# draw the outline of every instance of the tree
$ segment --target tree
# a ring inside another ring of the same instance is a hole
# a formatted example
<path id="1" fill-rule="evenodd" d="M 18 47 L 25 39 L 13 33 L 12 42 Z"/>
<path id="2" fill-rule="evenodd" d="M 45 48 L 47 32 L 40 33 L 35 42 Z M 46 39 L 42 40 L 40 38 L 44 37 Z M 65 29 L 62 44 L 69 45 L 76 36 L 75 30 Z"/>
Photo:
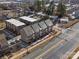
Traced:
<path id="1" fill-rule="evenodd" d="M 8 7 L 6 5 L 0 4 L 0 8 L 3 10 L 8 10 Z"/>
<path id="2" fill-rule="evenodd" d="M 66 11 L 66 6 L 61 2 L 60 2 L 57 7 L 57 12 L 59 17 L 60 16 L 61 17 L 65 15 Z"/>
<path id="3" fill-rule="evenodd" d="M 20 4 L 20 7 L 24 9 L 27 9 L 28 8 L 28 4 L 27 3 L 24 3 Z"/>
<path id="4" fill-rule="evenodd" d="M 41 11 L 42 11 L 44 6 L 44 0 L 36 0 L 34 6 L 35 4 L 35 11 L 38 11 L 36 12 Z"/>
<path id="5" fill-rule="evenodd" d="M 20 5 L 19 14 L 22 13 L 20 14 L 24 15 L 26 14 L 26 10 L 30 9 L 29 8 L 29 4 L 25 2 L 26 3 L 21 3 Z"/>
<path id="6" fill-rule="evenodd" d="M 44 9 L 46 10 L 44 12 L 48 15 L 53 15 L 54 7 L 54 2 L 52 1 L 48 7 Z"/>

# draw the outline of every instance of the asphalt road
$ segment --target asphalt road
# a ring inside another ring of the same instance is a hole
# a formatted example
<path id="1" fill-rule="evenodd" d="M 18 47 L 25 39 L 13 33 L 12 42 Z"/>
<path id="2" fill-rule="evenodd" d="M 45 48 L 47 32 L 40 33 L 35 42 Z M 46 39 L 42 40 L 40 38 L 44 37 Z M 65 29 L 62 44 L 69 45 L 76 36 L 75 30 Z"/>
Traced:
<path id="1" fill-rule="evenodd" d="M 78 26 L 79 24 L 77 24 L 72 27 L 73 30 L 66 30 L 62 34 L 55 38 L 54 38 L 54 40 L 50 41 L 48 44 L 42 47 L 37 48 L 35 51 L 30 54 L 24 57 L 23 59 L 61 59 L 68 52 L 72 51 L 75 47 L 77 43 L 79 43 L 79 32 L 78 29 L 79 27 Z M 56 47 L 56 48 L 50 50 L 50 48 L 51 48 L 56 45 L 57 43 L 60 42 L 61 40 L 64 40 L 64 43 L 61 44 Z M 46 51 L 48 51 L 47 54 Z M 49 50 L 49 51 L 48 50 Z M 46 54 L 45 53 L 46 53 Z"/>
<path id="2" fill-rule="evenodd" d="M 52 50 L 42 57 L 42 59 L 60 59 L 64 56 L 63 55 L 72 50 L 73 50 L 77 43 L 79 43 L 78 39 L 74 39 L 76 40 L 71 40 L 66 43 L 65 43 L 62 45 L 58 47 L 53 50 Z"/>
<path id="3" fill-rule="evenodd" d="M 54 39 L 56 40 L 53 40 L 49 43 L 46 45 L 42 47 L 37 48 L 36 50 L 23 58 L 24 59 L 35 59 L 35 57 L 36 57 L 47 50 L 52 46 L 59 42 L 61 39 L 57 38 Z"/>
<path id="4" fill-rule="evenodd" d="M 69 29 L 68 32 L 67 30 L 65 34 L 69 34 L 67 37 L 67 35 L 64 35 L 62 34 L 58 37 L 63 37 L 64 38 L 65 36 L 65 40 L 67 40 L 64 44 L 59 46 L 56 48 L 51 50 L 46 54 L 44 54 L 45 52 L 43 54 L 42 53 L 40 58 L 40 54 L 37 58 L 36 56 L 36 59 L 41 59 L 39 58 L 44 59 L 64 59 L 62 58 L 66 53 L 70 52 L 69 53 L 79 44 L 79 30 L 78 32 L 79 27 L 78 26 L 79 24 L 74 25 L 72 28 L 74 31 L 72 32 L 73 31 L 69 32 Z M 70 34 L 69 33 L 71 33 L 71 36 Z"/>

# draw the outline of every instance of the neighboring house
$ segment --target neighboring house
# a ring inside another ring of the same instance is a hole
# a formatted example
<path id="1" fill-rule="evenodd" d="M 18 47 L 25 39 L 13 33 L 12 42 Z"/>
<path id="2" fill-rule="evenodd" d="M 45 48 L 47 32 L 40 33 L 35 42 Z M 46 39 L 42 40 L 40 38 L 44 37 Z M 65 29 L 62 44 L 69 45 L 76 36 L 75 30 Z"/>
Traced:
<path id="1" fill-rule="evenodd" d="M 27 16 L 23 16 L 21 17 L 20 17 L 19 21 L 20 19 L 20 21 L 25 23 L 27 25 L 33 24 L 34 23 L 40 19 L 35 19 Z"/>
<path id="2" fill-rule="evenodd" d="M 68 12 L 66 13 L 70 14 L 74 12 L 79 10 L 79 6 L 77 5 L 74 6 L 67 9 L 70 9 L 66 11 Z"/>
<path id="3" fill-rule="evenodd" d="M 22 2 L 26 2 L 32 4 L 33 6 L 36 0 L 21 0 Z M 49 2 L 49 0 L 44 0 L 45 2 Z"/>
<path id="4" fill-rule="evenodd" d="M 48 20 L 45 20 L 45 24 L 47 25 L 48 33 L 52 32 L 53 24 L 51 20 L 50 19 L 46 19 Z"/>
<path id="5" fill-rule="evenodd" d="M 74 12 L 76 13 L 71 15 L 73 16 L 73 17 L 77 19 L 79 19 L 79 10 Z"/>
<path id="6" fill-rule="evenodd" d="M 3 34 L 1 30 L 0 33 L 0 49 L 3 48 L 7 47 L 8 45 L 8 41 L 7 43 L 6 37 L 4 33 Z"/>
<path id="7" fill-rule="evenodd" d="M 69 21 L 69 20 L 66 16 L 65 18 L 61 18 L 60 21 L 62 24 L 70 22 Z"/>
<path id="8" fill-rule="evenodd" d="M 33 29 L 36 36 L 36 39 L 40 38 L 41 30 L 42 30 L 40 26 L 39 27 L 38 23 L 34 23 L 36 24 L 31 25 Z"/>
<path id="9" fill-rule="evenodd" d="M 35 35 L 33 30 L 31 26 L 27 26 L 20 31 L 23 42 L 24 41 L 28 43 L 34 40 L 35 39 Z"/>
<path id="10" fill-rule="evenodd" d="M 70 3 L 75 4 L 79 4 L 79 0 L 70 0 Z"/>
<path id="11" fill-rule="evenodd" d="M 15 18 L 16 16 L 17 18 L 19 14 L 16 12 L 12 10 L 0 10 L 0 15 L 1 17 L 5 15 L 5 17 L 7 17 L 11 18 L 12 17 L 13 18 L 14 17 Z M 4 18 L 3 17 L 3 19 L 4 19 Z"/>
<path id="12" fill-rule="evenodd" d="M 47 25 L 43 22 L 45 21 L 41 21 L 40 23 L 39 21 L 39 26 L 40 26 L 42 30 L 42 34 L 39 35 L 41 36 L 45 36 L 47 33 Z"/>
<path id="13" fill-rule="evenodd" d="M 20 28 L 21 30 L 24 26 L 25 28 L 25 23 L 19 21 L 15 19 L 8 19 L 10 20 L 5 20 L 6 24 L 6 28 L 12 31 L 17 34 L 20 34 Z"/>
<path id="14" fill-rule="evenodd" d="M 8 43 L 5 35 L 2 30 L 1 32 L 0 30 L 0 57 L 1 57 L 8 52 L 9 52 L 9 48 L 8 50 L 9 46 L 8 48 Z"/>

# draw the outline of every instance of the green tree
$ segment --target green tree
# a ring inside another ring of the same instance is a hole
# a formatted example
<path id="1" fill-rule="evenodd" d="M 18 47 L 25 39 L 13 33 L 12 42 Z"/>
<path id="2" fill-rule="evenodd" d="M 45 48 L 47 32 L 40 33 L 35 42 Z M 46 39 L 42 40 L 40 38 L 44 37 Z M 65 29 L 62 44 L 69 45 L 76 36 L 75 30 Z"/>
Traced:
<path id="1" fill-rule="evenodd" d="M 58 16 L 64 16 L 66 13 L 66 6 L 61 2 L 60 2 L 57 7 L 57 10 Z"/>
<path id="2" fill-rule="evenodd" d="M 52 1 L 48 7 L 47 9 L 46 7 L 44 12 L 48 15 L 53 15 L 54 7 L 54 2 Z"/>
<path id="3" fill-rule="evenodd" d="M 20 7 L 23 9 L 27 9 L 28 8 L 28 4 L 26 3 L 22 3 L 21 5 L 20 3 Z"/>
<path id="4" fill-rule="evenodd" d="M 28 5 L 25 1 L 25 3 L 21 3 L 19 7 L 21 7 L 22 10 L 21 13 L 23 15 L 27 14 L 26 13 L 26 11 L 29 7 L 29 3 Z"/>
<path id="5" fill-rule="evenodd" d="M 0 8 L 3 10 L 8 10 L 8 7 L 6 5 L 0 4 Z"/>
<path id="6" fill-rule="evenodd" d="M 36 0 L 35 3 L 35 11 L 42 11 L 44 6 L 44 0 Z"/>

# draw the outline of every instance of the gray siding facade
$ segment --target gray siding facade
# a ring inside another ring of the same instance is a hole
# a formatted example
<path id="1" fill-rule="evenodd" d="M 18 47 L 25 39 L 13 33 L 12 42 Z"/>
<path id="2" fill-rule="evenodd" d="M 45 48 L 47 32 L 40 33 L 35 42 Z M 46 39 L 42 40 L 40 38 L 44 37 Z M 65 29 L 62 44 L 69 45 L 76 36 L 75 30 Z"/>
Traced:
<path id="1" fill-rule="evenodd" d="M 50 33 L 51 32 L 52 32 L 53 25 L 52 21 L 48 19 L 48 20 L 38 22 L 38 23 L 33 24 L 29 26 L 27 26 L 21 30 L 21 32 L 22 40 L 26 42 L 32 42 L 38 40 L 43 37 Z"/>
<path id="2" fill-rule="evenodd" d="M 53 25 L 52 21 L 48 19 L 49 20 L 45 20 L 45 22 L 48 28 L 48 32 L 51 32 L 53 27 Z"/>
<path id="3" fill-rule="evenodd" d="M 31 26 L 28 26 L 26 27 L 21 30 L 21 34 L 22 40 L 26 42 L 31 42 L 34 38 L 35 40 L 34 36 L 35 37 L 33 29 L 32 30 Z"/>
<path id="4" fill-rule="evenodd" d="M 41 30 L 40 25 L 39 27 L 38 23 L 36 23 L 32 25 L 32 27 L 36 36 L 36 39 L 40 38 Z"/>
<path id="5" fill-rule="evenodd" d="M 43 21 L 39 22 L 39 24 L 40 28 L 41 26 L 42 32 L 41 36 L 42 36 L 46 35 L 47 31 L 47 27 L 45 23 L 43 22 L 45 21 Z"/>

